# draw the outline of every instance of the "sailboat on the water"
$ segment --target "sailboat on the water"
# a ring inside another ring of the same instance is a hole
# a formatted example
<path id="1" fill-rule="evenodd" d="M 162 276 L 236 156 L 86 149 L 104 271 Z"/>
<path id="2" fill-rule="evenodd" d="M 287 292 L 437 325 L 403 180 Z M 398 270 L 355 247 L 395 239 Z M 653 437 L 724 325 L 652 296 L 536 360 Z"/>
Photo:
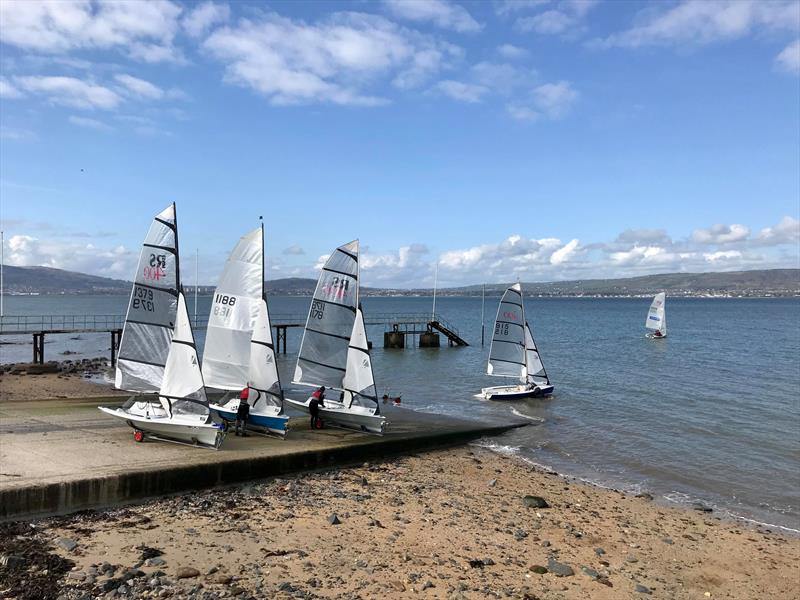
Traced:
<path id="1" fill-rule="evenodd" d="M 177 223 L 175 205 L 173 204 L 156 216 L 144 241 L 135 277 L 120 345 L 115 382 L 116 388 L 136 393 L 120 408 L 98 407 L 103 412 L 122 420 L 134 429 L 134 439 L 139 443 L 148 437 L 218 448 L 225 437 L 221 427 L 212 421 L 185 299 L 180 287 Z"/>
<path id="2" fill-rule="evenodd" d="M 227 422 L 235 421 L 240 402 L 240 392 L 247 387 L 250 410 L 245 428 L 261 433 L 286 434 L 288 419 L 283 410 L 283 396 L 276 361 L 264 284 L 264 234 L 262 225 L 241 238 L 228 258 L 213 299 L 204 349 L 202 370 L 207 387 L 228 392 L 220 399 L 210 405 L 214 413 Z"/>
<path id="3" fill-rule="evenodd" d="M 653 331 L 646 334 L 646 337 L 652 339 L 661 339 L 666 337 L 667 333 L 667 327 L 665 311 L 665 293 L 662 292 L 656 295 L 651 303 L 646 321 L 646 328 Z"/>
<path id="4" fill-rule="evenodd" d="M 507 400 L 548 395 L 553 392 L 554 387 L 550 382 L 542 362 L 530 328 L 525 316 L 521 285 L 517 283 L 508 288 L 501 299 L 496 318 L 490 349 L 487 371 L 489 375 L 519 378 L 520 384 L 488 387 L 482 389 L 483 398 L 493 400 Z"/>
<path id="5" fill-rule="evenodd" d="M 326 386 L 328 394 L 319 408 L 319 415 L 322 420 L 339 426 L 382 434 L 388 422 L 380 413 L 363 315 L 359 301 L 359 244 L 356 240 L 338 248 L 330 255 L 322 269 L 313 297 L 298 357 L 293 383 L 314 387 Z M 291 405 L 308 413 L 311 398 L 302 401 L 285 398 Z"/>

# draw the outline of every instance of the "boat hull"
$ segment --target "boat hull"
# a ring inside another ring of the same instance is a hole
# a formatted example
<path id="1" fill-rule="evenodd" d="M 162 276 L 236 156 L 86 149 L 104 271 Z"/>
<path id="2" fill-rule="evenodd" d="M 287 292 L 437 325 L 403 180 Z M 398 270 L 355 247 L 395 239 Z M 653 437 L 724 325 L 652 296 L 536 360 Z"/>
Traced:
<path id="1" fill-rule="evenodd" d="M 383 434 L 388 423 L 384 417 L 380 415 L 376 415 L 351 409 L 347 409 L 342 404 L 340 409 L 336 404 L 326 400 L 329 406 L 319 408 L 319 414 L 323 421 L 330 422 L 339 426 L 381 435 Z M 309 407 L 310 399 L 302 401 L 285 398 L 290 405 L 310 415 Z"/>
<path id="2" fill-rule="evenodd" d="M 657 336 L 653 333 L 648 333 L 644 335 L 647 339 L 651 339 L 656 340 L 664 339 L 668 336 L 665 334 L 660 335 L 662 336 Z"/>
<path id="3" fill-rule="evenodd" d="M 266 414 L 251 411 L 246 422 L 246 429 L 261 433 L 269 433 L 281 436 L 285 436 L 288 430 L 288 423 L 289 417 L 285 415 Z M 227 423 L 235 423 L 236 419 L 236 412 L 227 409 L 223 406 L 212 404 L 210 407 L 212 412 Z"/>
<path id="4" fill-rule="evenodd" d="M 554 386 L 549 384 L 544 385 L 524 386 L 498 386 L 483 388 L 482 395 L 489 400 L 512 400 L 547 396 L 553 393 Z"/>
<path id="5" fill-rule="evenodd" d="M 225 437 L 225 433 L 218 425 L 211 423 L 200 423 L 196 421 L 188 421 L 158 417 L 149 418 L 127 412 L 120 408 L 97 407 L 103 412 L 124 422 L 136 431 L 140 431 L 155 438 L 218 449 Z"/>

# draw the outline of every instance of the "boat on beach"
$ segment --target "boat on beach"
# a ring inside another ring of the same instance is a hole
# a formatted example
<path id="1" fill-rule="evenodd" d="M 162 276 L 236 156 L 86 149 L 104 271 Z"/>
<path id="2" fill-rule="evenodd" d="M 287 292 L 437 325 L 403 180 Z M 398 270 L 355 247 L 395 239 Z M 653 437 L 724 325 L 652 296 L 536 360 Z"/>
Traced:
<path id="1" fill-rule="evenodd" d="M 648 315 L 646 319 L 646 329 L 652 330 L 645 336 L 650 339 L 664 339 L 667 335 L 667 327 L 665 311 L 665 293 L 663 292 L 656 295 L 653 300 L 648 311 Z"/>
<path id="2" fill-rule="evenodd" d="M 481 395 L 487 400 L 510 400 L 550 395 L 554 389 L 544 367 L 529 325 L 525 318 L 521 285 L 517 283 L 508 288 L 501 299 L 496 318 L 491 343 L 487 371 L 488 375 L 520 379 L 518 384 L 487 387 L 481 390 Z"/>
<path id="3" fill-rule="evenodd" d="M 387 422 L 380 412 L 363 315 L 359 301 L 359 245 L 357 240 L 336 248 L 322 268 L 310 308 L 298 356 L 293 383 L 316 388 L 325 386 L 328 392 L 338 394 L 338 398 L 325 397 L 319 408 L 319 415 L 323 422 L 337 426 L 378 434 L 384 433 Z M 309 415 L 311 397 L 303 401 L 286 397 L 286 402 Z"/>
<path id="4" fill-rule="evenodd" d="M 143 244 L 124 325 L 116 371 L 115 384 L 117 388 L 136 393 L 120 408 L 98 407 L 102 412 L 121 420 L 133 428 L 135 441 L 140 442 L 150 438 L 216 448 L 222 443 L 224 436 L 221 426 L 212 421 L 184 295 L 180 290 L 179 262 L 176 212 L 174 203 L 156 216 Z"/>
<path id="5" fill-rule="evenodd" d="M 263 225 L 240 239 L 227 261 L 213 298 L 204 350 L 202 371 L 207 387 L 221 391 L 222 395 L 210 404 L 212 412 L 227 423 L 235 422 L 240 402 L 240 392 L 247 387 L 250 410 L 245 427 L 251 431 L 286 436 L 289 416 L 284 414 L 282 389 L 278 372 L 264 284 L 264 236 Z"/>

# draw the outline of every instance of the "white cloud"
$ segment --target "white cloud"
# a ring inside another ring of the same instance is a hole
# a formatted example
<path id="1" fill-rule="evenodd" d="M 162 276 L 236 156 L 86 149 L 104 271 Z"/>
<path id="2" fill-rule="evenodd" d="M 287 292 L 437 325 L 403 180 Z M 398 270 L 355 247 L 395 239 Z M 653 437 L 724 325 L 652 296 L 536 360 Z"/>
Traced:
<path id="1" fill-rule="evenodd" d="M 199 4 L 189 13 L 182 20 L 182 24 L 187 33 L 193 37 L 199 37 L 203 35 L 213 27 L 218 24 L 227 22 L 230 17 L 230 8 L 227 4 L 223 4 L 207 1 Z"/>
<path id="2" fill-rule="evenodd" d="M 109 248 L 97 247 L 90 243 L 80 243 L 50 238 L 43 240 L 27 235 L 19 234 L 8 237 L 5 258 L 8 264 L 16 266 L 43 266 L 111 277 L 128 279 L 135 268 L 137 256 L 122 245 Z"/>
<path id="3" fill-rule="evenodd" d="M 797 31 L 800 27 L 800 21 L 797 15 L 797 3 L 793 0 L 726 0 L 722 1 L 686 0 L 676 5 L 661 5 L 670 7 L 664 10 L 644 9 L 637 20 L 637 24 L 628 30 L 608 37 L 597 43 L 601 46 L 637 47 L 651 45 L 666 45 L 705 44 L 741 38 L 758 31 Z"/>
<path id="4" fill-rule="evenodd" d="M 140 97 L 150 99 L 161 99 L 164 95 L 164 91 L 157 86 L 145 80 L 126 74 L 118 74 L 114 78 L 125 87 L 130 92 Z"/>
<path id="5" fill-rule="evenodd" d="M 477 32 L 483 28 L 469 13 L 463 6 L 446 0 L 384 0 L 384 4 L 392 14 L 400 18 L 420 22 L 430 22 L 442 28 L 462 32 Z"/>
<path id="6" fill-rule="evenodd" d="M 109 88 L 72 77 L 52 76 L 25 76 L 16 78 L 14 82 L 27 92 L 44 95 L 52 103 L 83 109 L 114 109 L 121 103 L 121 97 Z"/>
<path id="7" fill-rule="evenodd" d="M 622 243 L 643 243 L 645 244 L 654 243 L 662 245 L 668 245 L 673 242 L 664 229 L 628 229 L 619 234 L 616 241 Z"/>
<path id="8" fill-rule="evenodd" d="M 27 50 L 54 54 L 67 52 L 78 49 L 120 49 L 132 57 L 152 62 L 181 60 L 180 53 L 173 47 L 173 40 L 178 26 L 178 18 L 182 9 L 178 4 L 165 0 L 136 1 L 130 0 L 103 2 L 97 0 L 67 1 L 49 1 L 3 0 L 0 4 L 0 41 Z"/>
<path id="9" fill-rule="evenodd" d="M 569 261 L 579 250 L 579 239 L 573 239 L 565 245 L 554 252 L 550 257 L 550 263 L 554 265 L 560 265 Z"/>
<path id="10" fill-rule="evenodd" d="M 571 37 L 575 37 L 586 31 L 585 19 L 589 11 L 597 4 L 597 0 L 563 0 L 553 4 L 554 7 L 532 16 L 518 18 L 514 24 L 515 30 L 523 32 L 533 32 L 545 35 L 561 35 Z"/>
<path id="11" fill-rule="evenodd" d="M 0 77 L 0 98 L 15 99 L 24 97 L 23 93 L 9 82 L 5 77 Z"/>
<path id="12" fill-rule="evenodd" d="M 711 263 L 717 263 L 729 261 L 742 258 L 742 254 L 740 251 L 731 250 L 727 251 L 719 251 L 711 253 L 704 253 L 703 256 L 705 260 Z"/>
<path id="13" fill-rule="evenodd" d="M 540 7 L 551 2 L 551 0 L 497 0 L 495 3 L 495 11 L 498 15 L 503 16 Z"/>
<path id="14" fill-rule="evenodd" d="M 300 246 L 296 244 L 285 248 L 282 252 L 282 254 L 287 255 L 305 255 L 305 250 Z"/>
<path id="15" fill-rule="evenodd" d="M 755 242 L 760 245 L 800 244 L 800 220 L 786 215 L 776 226 L 762 229 L 756 238 Z"/>
<path id="16" fill-rule="evenodd" d="M 489 89 L 483 86 L 451 80 L 445 80 L 437 83 L 435 87 L 441 93 L 453 99 L 464 102 L 471 103 L 479 103 L 485 95 L 489 92 Z"/>
<path id="17" fill-rule="evenodd" d="M 112 127 L 98 120 L 89 118 L 71 115 L 68 119 L 69 122 L 75 125 L 86 128 L 107 132 L 113 131 Z"/>
<path id="18" fill-rule="evenodd" d="M 511 103 L 506 107 L 509 115 L 518 120 L 532 122 L 544 117 L 553 120 L 561 119 L 568 114 L 580 95 L 568 81 L 558 81 L 560 82 L 542 84 L 533 90 L 531 102 L 525 104 L 518 102 Z"/>
<path id="19" fill-rule="evenodd" d="M 11 141 L 15 141 L 22 142 L 37 140 L 37 134 L 31 130 L 16 128 L 11 128 L 0 125 L 0 139 Z M 4 186 L 7 182 L 3 182 Z"/>
<path id="20" fill-rule="evenodd" d="M 786 46 L 777 56 L 775 60 L 777 68 L 782 71 L 793 74 L 800 74 L 800 39 L 798 39 Z"/>
<path id="21" fill-rule="evenodd" d="M 497 47 L 497 53 L 506 59 L 513 60 L 525 58 L 530 54 L 528 50 L 524 48 L 510 44 L 504 44 Z"/>
<path id="22" fill-rule="evenodd" d="M 392 77 L 395 86 L 405 89 L 416 86 L 461 56 L 462 52 L 458 47 L 401 27 L 379 16 L 360 13 L 335 13 L 315 25 L 269 13 L 257 20 L 242 19 L 236 26 L 216 29 L 204 43 L 205 49 L 225 64 L 225 78 L 228 82 L 252 89 L 265 96 L 274 104 L 288 104 L 326 102 L 337 104 L 373 106 L 386 103 L 386 99 L 363 93 L 362 89 L 379 78 Z"/>
<path id="23" fill-rule="evenodd" d="M 726 244 L 743 241 L 749 236 L 750 232 L 749 228 L 743 225 L 737 224 L 728 225 L 720 224 L 716 224 L 706 229 L 697 229 L 692 234 L 692 240 L 697 243 L 702 244 Z"/>

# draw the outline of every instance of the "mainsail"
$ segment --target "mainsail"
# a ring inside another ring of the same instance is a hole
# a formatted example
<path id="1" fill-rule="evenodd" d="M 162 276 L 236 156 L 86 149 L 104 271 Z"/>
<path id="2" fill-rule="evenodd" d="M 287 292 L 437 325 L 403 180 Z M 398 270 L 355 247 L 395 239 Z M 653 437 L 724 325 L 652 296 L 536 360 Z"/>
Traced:
<path id="1" fill-rule="evenodd" d="M 649 309 L 646 321 L 646 328 L 661 331 L 662 335 L 666 335 L 665 299 L 665 293 L 662 292 L 656 295 L 653 300 Z"/>
<path id="2" fill-rule="evenodd" d="M 115 382 L 116 387 L 128 391 L 146 393 L 159 391 L 163 378 L 176 318 L 178 291 L 180 286 L 176 210 L 174 203 L 155 217 L 143 244 L 131 294 L 118 354 Z"/>
<path id="3" fill-rule="evenodd" d="M 363 315 L 360 306 L 357 311 L 347 352 L 346 371 L 343 381 L 343 386 L 347 396 L 346 403 L 348 407 L 354 405 L 375 408 L 375 415 L 379 414 L 379 407 L 368 343 Z"/>
<path id="4" fill-rule="evenodd" d="M 525 340 L 526 362 L 526 368 L 527 378 L 529 382 L 536 383 L 542 380 L 548 384 L 550 383 L 537 348 L 528 323 L 526 321 L 525 326 Z"/>
<path id="5" fill-rule="evenodd" d="M 249 394 L 249 401 L 255 411 L 263 410 L 264 406 L 275 406 L 278 413 L 282 412 L 283 404 L 283 394 L 278 373 L 267 304 L 263 297 L 257 306 L 257 316 L 250 343 L 249 370 L 249 375 L 247 384 L 250 389 Z"/>
<path id="6" fill-rule="evenodd" d="M 161 403 L 172 417 L 196 417 L 203 422 L 210 420 L 210 414 L 193 334 L 183 293 L 179 293 L 178 299 L 177 316 L 173 335 L 164 371 L 164 376 L 159 392 Z"/>
<path id="7" fill-rule="evenodd" d="M 525 329 L 524 310 L 520 284 L 517 283 L 507 289 L 500 302 L 495 322 L 495 326 L 490 349 L 487 371 L 489 375 L 512 377 L 518 377 L 522 382 L 526 382 L 528 370 L 525 348 Z"/>
<path id="8" fill-rule="evenodd" d="M 251 348 L 251 337 L 263 295 L 263 229 L 259 227 L 241 238 L 227 260 L 213 298 L 204 348 L 202 371 L 206 385 L 212 388 L 227 390 L 240 390 L 247 385 Z"/>
<path id="9" fill-rule="evenodd" d="M 336 249 L 325 262 L 313 297 L 299 352 L 293 383 L 315 386 L 323 385 L 330 388 L 343 389 L 350 341 L 354 326 L 358 303 L 358 239 Z"/>

